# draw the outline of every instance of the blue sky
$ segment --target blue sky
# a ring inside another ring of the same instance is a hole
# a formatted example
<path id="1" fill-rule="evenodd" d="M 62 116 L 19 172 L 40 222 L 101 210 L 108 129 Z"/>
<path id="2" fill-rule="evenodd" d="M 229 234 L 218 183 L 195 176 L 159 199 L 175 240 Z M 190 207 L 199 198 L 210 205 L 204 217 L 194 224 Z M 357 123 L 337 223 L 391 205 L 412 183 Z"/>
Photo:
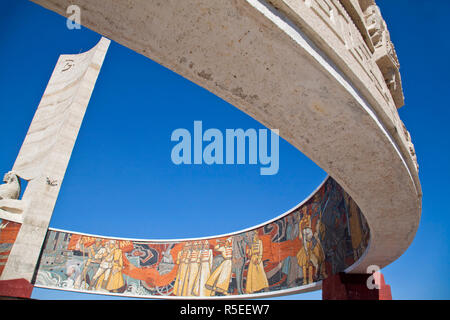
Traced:
<path id="1" fill-rule="evenodd" d="M 263 176 L 259 175 L 260 165 L 201 165 L 177 166 L 172 163 L 170 157 L 174 142 L 169 141 L 172 131 L 178 128 L 186 128 L 192 132 L 194 120 L 202 120 L 204 128 L 217 128 L 224 132 L 228 128 L 264 128 L 261 124 L 209 92 L 143 56 L 112 42 L 89 105 L 61 190 L 50 225 L 55 228 L 119 237 L 163 239 L 216 235 L 243 229 L 270 219 L 290 209 L 311 193 L 326 176 L 325 172 L 284 140 L 280 140 L 280 169 L 277 175 Z M 378 0 L 400 60 L 406 104 L 399 112 L 413 138 L 420 166 L 420 176 L 424 194 L 422 218 L 415 240 L 403 256 L 383 270 L 387 283 L 391 285 L 394 299 L 450 299 L 449 236 L 447 229 L 450 217 L 446 202 L 450 178 L 450 150 L 448 122 L 450 111 L 448 100 L 450 63 L 448 59 L 449 43 L 445 41 L 450 3 L 445 0 L 424 1 Z M 65 19 L 27 0 L 0 1 L 0 115 L 0 171 L 5 172 L 11 169 L 59 55 L 86 51 L 97 43 L 101 36 L 87 29 L 67 30 Z M 47 290 L 35 288 L 32 297 L 38 299 L 112 299 L 112 297 Z M 321 299 L 321 291 L 284 297 L 290 299 Z"/>

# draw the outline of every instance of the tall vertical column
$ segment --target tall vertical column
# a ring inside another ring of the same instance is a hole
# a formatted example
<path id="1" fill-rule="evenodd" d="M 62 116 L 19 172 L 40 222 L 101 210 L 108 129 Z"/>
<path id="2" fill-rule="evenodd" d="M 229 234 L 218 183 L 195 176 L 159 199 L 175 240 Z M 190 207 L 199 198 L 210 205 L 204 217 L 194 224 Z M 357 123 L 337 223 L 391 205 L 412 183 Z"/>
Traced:
<path id="1" fill-rule="evenodd" d="M 0 278 L 4 284 L 5 280 L 24 279 L 31 283 L 35 270 L 41 249 L 59 192 L 84 115 L 107 51 L 110 43 L 108 39 L 102 38 L 98 44 L 90 50 L 80 54 L 60 56 L 31 124 L 13 168 L 13 173 L 29 182 L 21 200 L 23 204 L 22 223 Z"/>

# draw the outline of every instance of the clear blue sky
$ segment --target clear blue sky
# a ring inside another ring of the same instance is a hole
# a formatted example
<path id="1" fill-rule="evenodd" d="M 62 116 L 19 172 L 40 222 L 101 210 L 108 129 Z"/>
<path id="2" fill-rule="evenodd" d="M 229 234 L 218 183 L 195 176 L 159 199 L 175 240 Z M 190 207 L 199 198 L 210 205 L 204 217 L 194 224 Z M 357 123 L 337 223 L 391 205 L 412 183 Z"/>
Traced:
<path id="1" fill-rule="evenodd" d="M 141 238 L 183 238 L 221 234 L 243 229 L 270 219 L 293 207 L 311 193 L 327 174 L 301 153 L 284 141 L 280 140 L 280 171 L 274 176 L 259 176 L 259 165 L 208 165 L 175 166 L 169 158 L 174 143 L 170 141 L 171 132 L 178 128 L 192 128 L 194 120 L 202 120 L 204 128 L 218 128 L 224 132 L 226 128 L 264 128 L 259 123 L 214 95 L 143 56 L 112 42 L 87 111 L 50 225 L 57 228 L 109 236 Z M 448 122 L 450 114 L 448 95 L 450 89 L 447 33 L 450 4 L 447 0 L 377 0 L 387 23 L 400 60 L 406 104 L 400 111 L 400 115 L 411 133 L 420 165 L 420 176 L 424 193 L 422 219 L 416 238 L 405 254 L 383 270 L 387 283 L 391 285 L 394 299 L 450 299 L 449 232 L 450 215 L 446 202 L 449 193 L 450 169 L 450 150 Z M 87 29 L 68 30 L 62 17 L 26 0 L 1 1 L 0 6 L 0 171 L 5 172 L 11 169 L 59 54 L 85 52 L 97 43 L 101 36 Z M 111 299 L 114 297 L 46 290 L 35 288 L 32 297 L 38 299 Z M 321 299 L 321 291 L 285 297 L 289 299 Z"/>

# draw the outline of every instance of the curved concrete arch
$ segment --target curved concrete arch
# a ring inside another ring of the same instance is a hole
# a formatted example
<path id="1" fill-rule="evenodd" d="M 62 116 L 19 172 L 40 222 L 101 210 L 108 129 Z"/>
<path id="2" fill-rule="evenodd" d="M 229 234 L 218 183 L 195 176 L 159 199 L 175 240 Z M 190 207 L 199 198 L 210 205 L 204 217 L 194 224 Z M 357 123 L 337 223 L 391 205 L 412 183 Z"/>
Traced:
<path id="1" fill-rule="evenodd" d="M 351 270 L 364 258 L 370 241 L 370 230 L 364 217 L 354 200 L 329 176 L 311 195 L 299 204 L 276 218 L 253 227 L 227 234 L 199 238 L 154 240 L 108 237 L 50 228 L 45 240 L 36 273 L 35 287 L 92 293 L 146 298 L 189 299 L 214 299 L 259 298 L 292 294 L 320 289 L 322 281 L 330 275 Z M 111 276 L 115 269 L 118 281 Z M 99 275 L 102 271 L 105 281 Z"/>
<path id="2" fill-rule="evenodd" d="M 394 101 L 395 92 L 388 87 L 397 83 L 386 83 L 381 57 L 376 55 L 387 46 L 376 47 L 377 43 L 367 44 L 356 22 L 357 18 L 346 8 L 355 1 L 322 0 L 328 7 L 327 11 L 315 1 L 271 1 L 272 5 L 262 0 L 245 0 L 223 1 L 203 0 L 151 2 L 142 0 L 126 1 L 109 1 L 77 0 L 82 10 L 81 24 L 156 61 L 217 95 L 270 128 L 278 128 L 281 136 L 300 150 L 323 169 L 345 189 L 363 211 L 371 232 L 371 244 L 365 256 L 351 272 L 364 273 L 369 265 L 385 266 L 399 258 L 412 242 L 420 220 L 422 194 L 410 138 L 399 117 L 396 108 L 402 106 Z M 64 15 L 68 5 L 75 1 L 35 0 L 33 1 Z M 394 55 L 388 55 L 396 66 Z"/>

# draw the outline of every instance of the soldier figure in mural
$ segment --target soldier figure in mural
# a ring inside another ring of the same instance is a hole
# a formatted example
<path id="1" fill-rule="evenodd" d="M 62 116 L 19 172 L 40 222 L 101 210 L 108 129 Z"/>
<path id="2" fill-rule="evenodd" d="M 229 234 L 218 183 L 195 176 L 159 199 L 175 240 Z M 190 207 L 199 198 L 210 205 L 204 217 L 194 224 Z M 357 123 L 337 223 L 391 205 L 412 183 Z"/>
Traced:
<path id="1" fill-rule="evenodd" d="M 183 295 L 186 296 L 192 296 L 195 283 L 196 280 L 198 275 L 200 264 L 200 258 L 201 242 L 194 241 L 192 249 L 190 256 L 189 262 L 188 269 L 185 280 L 183 280 L 187 283 L 186 287 L 186 290 Z"/>
<path id="2" fill-rule="evenodd" d="M 248 268 L 247 276 L 246 281 L 246 288 L 245 290 L 247 294 L 255 293 L 262 290 L 266 291 L 269 286 L 267 278 L 265 273 L 263 264 L 262 260 L 263 254 L 263 245 L 261 240 L 259 239 L 257 231 L 252 231 L 253 238 L 250 247 L 247 251 L 250 261 Z"/>
<path id="3" fill-rule="evenodd" d="M 314 256 L 319 257 L 312 260 L 316 270 L 316 281 L 327 278 L 328 276 L 326 272 L 325 259 L 326 257 L 323 248 L 321 239 L 323 239 L 325 235 L 325 227 L 321 220 L 320 216 L 316 222 L 316 226 L 314 234 L 314 239 L 316 243 L 315 246 L 317 254 Z"/>
<path id="4" fill-rule="evenodd" d="M 183 289 L 184 285 L 190 257 L 191 243 L 187 242 L 184 246 L 182 250 L 180 250 L 177 256 L 176 264 L 178 265 L 177 275 L 176 278 L 174 286 L 174 295 L 180 296 L 183 295 Z"/>
<path id="5" fill-rule="evenodd" d="M 177 270 L 175 279 L 173 287 L 173 294 L 177 296 L 181 295 L 180 294 L 180 283 L 181 279 L 182 269 L 184 269 L 184 263 L 183 254 L 185 253 L 186 249 L 186 244 L 184 244 L 182 248 L 178 251 L 175 261 L 175 265 Z"/>
<path id="6" fill-rule="evenodd" d="M 209 240 L 204 240 L 203 245 L 200 241 L 200 245 L 202 245 L 200 252 L 200 268 L 197 274 L 197 278 L 192 292 L 194 296 L 206 296 L 206 282 L 210 276 L 212 266 L 213 256 L 212 250 L 209 247 Z"/>
<path id="7" fill-rule="evenodd" d="M 115 244 L 115 240 L 109 240 L 107 244 L 100 249 L 95 256 L 95 260 L 96 259 L 101 261 L 98 269 L 96 273 L 93 277 L 93 280 L 89 288 L 95 287 L 96 290 L 105 289 L 110 276 L 111 270 L 113 263 L 112 264 L 113 257 L 112 252 L 114 248 Z"/>
<path id="8" fill-rule="evenodd" d="M 107 283 L 106 288 L 108 291 L 117 293 L 118 292 L 124 292 L 126 284 L 124 280 L 122 271 L 123 269 L 123 254 L 118 241 L 115 242 L 113 241 L 114 247 L 111 251 L 110 255 L 112 256 L 112 264 L 110 276 Z"/>
<path id="9" fill-rule="evenodd" d="M 311 222 L 311 217 L 306 212 L 306 208 L 304 206 L 303 215 L 299 223 L 299 235 L 302 246 L 297 255 L 298 266 L 302 269 L 303 277 L 303 285 L 309 284 L 314 282 L 313 276 L 316 272 L 316 279 L 322 271 L 324 277 L 324 263 L 325 257 L 320 240 L 316 233 L 313 233 Z M 315 225 L 319 227 L 321 225 Z M 314 274 L 314 268 L 316 271 Z"/>
<path id="10" fill-rule="evenodd" d="M 233 239 L 233 257 L 232 272 L 235 274 L 236 284 L 238 294 L 244 294 L 244 287 L 243 280 L 244 267 L 247 261 L 246 256 L 246 248 L 248 244 L 247 234 L 241 234 L 239 235 L 235 235 Z"/>
<path id="11" fill-rule="evenodd" d="M 344 198 L 344 202 L 346 209 L 350 235 L 352 244 L 353 253 L 355 261 L 363 254 L 365 246 L 363 245 L 364 225 L 361 220 L 361 215 L 357 206 L 355 202 L 350 200 L 352 199 L 347 195 Z"/>
<path id="12" fill-rule="evenodd" d="M 210 296 L 218 295 L 228 295 L 228 291 L 232 272 L 232 260 L 233 254 L 232 250 L 233 246 L 233 237 L 228 237 L 225 242 L 219 239 L 217 244 L 214 249 L 216 251 L 221 252 L 223 259 L 221 263 L 212 273 L 205 285 L 208 290 L 206 294 Z"/>
<path id="13" fill-rule="evenodd" d="M 192 253 L 194 249 L 194 245 L 191 241 L 190 243 L 189 241 L 187 249 L 184 255 L 183 254 L 184 260 L 183 259 L 184 265 L 184 270 L 182 275 L 181 273 L 181 282 L 180 280 L 181 287 L 179 288 L 181 297 L 182 296 L 187 296 L 188 294 L 188 284 L 190 267 L 191 257 Z"/>
<path id="14" fill-rule="evenodd" d="M 96 238 L 94 244 L 93 244 L 87 248 L 88 250 L 88 259 L 86 263 L 83 268 L 82 275 L 82 281 L 86 284 L 91 284 L 91 280 L 93 276 L 98 268 L 101 261 L 95 258 L 98 252 L 102 246 L 101 245 L 102 240 L 100 238 Z M 82 246 L 83 253 L 83 257 L 84 256 L 86 247 L 84 246 L 85 238 L 82 237 L 80 241 L 80 245 Z"/>
<path id="15" fill-rule="evenodd" d="M 292 256 L 288 256 L 284 261 L 283 259 L 282 269 L 281 269 L 284 274 L 286 274 L 286 286 L 289 288 L 295 285 L 297 279 L 301 278 L 300 269 L 296 257 Z M 298 213 L 296 212 L 291 214 L 286 217 L 286 240 L 292 240 L 296 239 L 299 235 L 298 220 Z"/>

